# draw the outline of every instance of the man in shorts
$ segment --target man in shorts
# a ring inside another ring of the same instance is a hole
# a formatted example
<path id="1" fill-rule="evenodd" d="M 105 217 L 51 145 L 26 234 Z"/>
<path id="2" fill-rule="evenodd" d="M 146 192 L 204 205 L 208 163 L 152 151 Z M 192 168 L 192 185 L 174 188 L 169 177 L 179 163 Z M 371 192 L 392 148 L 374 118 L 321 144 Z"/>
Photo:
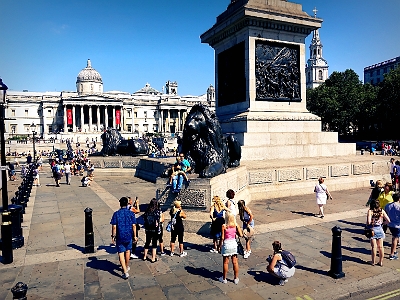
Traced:
<path id="1" fill-rule="evenodd" d="M 392 239 L 391 252 L 389 258 L 390 260 L 394 260 L 398 259 L 398 252 L 396 251 L 398 243 L 399 243 L 400 231 L 400 207 L 399 198 L 400 198 L 399 194 L 393 194 L 392 199 L 393 197 L 393 202 L 386 205 L 385 207 L 385 211 L 390 219 L 390 223 L 388 225 L 390 231 L 392 235 Z"/>
<path id="2" fill-rule="evenodd" d="M 128 201 L 128 197 L 123 197 L 119 200 L 121 208 L 113 214 L 110 224 L 112 225 L 112 232 L 111 236 L 112 240 L 112 243 L 116 245 L 120 263 L 122 268 L 122 279 L 128 279 L 129 275 L 128 271 L 130 270 L 129 263 L 130 256 L 130 252 L 132 248 L 132 233 L 133 235 L 133 239 L 137 242 L 136 220 L 135 215 L 132 211 L 127 209 Z"/>

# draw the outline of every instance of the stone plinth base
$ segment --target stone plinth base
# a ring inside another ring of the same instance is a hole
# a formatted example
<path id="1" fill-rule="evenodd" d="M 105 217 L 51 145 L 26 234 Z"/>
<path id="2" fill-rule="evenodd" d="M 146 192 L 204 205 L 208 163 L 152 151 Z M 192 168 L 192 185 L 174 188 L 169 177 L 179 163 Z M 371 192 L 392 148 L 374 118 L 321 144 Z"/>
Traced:
<path id="1" fill-rule="evenodd" d="M 307 112 L 247 112 L 234 116 L 221 116 L 220 121 L 223 132 L 228 133 L 234 133 L 236 138 L 242 146 L 242 160 L 288 159 L 293 158 L 331 156 L 339 156 L 356 155 L 356 149 L 355 144 L 349 143 L 338 143 L 338 134 L 335 132 L 321 132 L 321 122 L 319 117 Z"/>

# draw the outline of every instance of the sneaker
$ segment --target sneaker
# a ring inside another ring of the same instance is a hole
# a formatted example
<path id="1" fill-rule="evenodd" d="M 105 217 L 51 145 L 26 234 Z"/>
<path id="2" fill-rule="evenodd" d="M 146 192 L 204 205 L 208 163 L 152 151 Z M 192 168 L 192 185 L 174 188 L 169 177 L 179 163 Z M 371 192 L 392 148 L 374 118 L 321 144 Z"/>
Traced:
<path id="1" fill-rule="evenodd" d="M 221 276 L 218 280 L 222 283 L 226 284 L 227 282 L 228 281 Z"/>
<path id="2" fill-rule="evenodd" d="M 174 256 L 174 252 L 171 252 L 170 255 L 171 257 Z"/>
<path id="3" fill-rule="evenodd" d="M 167 254 L 165 252 L 161 252 L 160 254 L 161 256 L 165 256 Z"/>
<path id="4" fill-rule="evenodd" d="M 182 252 L 180 255 L 180 257 L 184 257 L 187 256 L 187 252 Z"/>
<path id="5" fill-rule="evenodd" d="M 243 257 L 245 258 L 243 259 L 247 259 L 250 255 L 250 252 L 249 254 L 247 251 L 245 252 Z"/>
<path id="6" fill-rule="evenodd" d="M 279 281 L 279 285 L 282 286 L 287 282 L 286 280 L 282 279 Z"/>
<path id="7" fill-rule="evenodd" d="M 137 259 L 140 257 L 136 256 L 138 255 L 132 254 L 130 256 L 131 259 Z"/>
<path id="8" fill-rule="evenodd" d="M 129 277 L 129 273 L 125 273 L 123 274 L 122 275 L 123 280 L 124 279 L 128 279 Z"/>
<path id="9" fill-rule="evenodd" d="M 213 249 L 210 250 L 211 253 L 218 253 L 218 251 L 217 250 L 213 248 Z"/>
<path id="10" fill-rule="evenodd" d="M 394 255 L 392 256 L 391 254 L 389 257 L 390 260 L 397 260 L 398 258 L 398 256 Z"/>
<path id="11" fill-rule="evenodd" d="M 130 271 L 130 267 L 128 265 L 127 270 L 128 273 Z"/>
<path id="12" fill-rule="evenodd" d="M 234 281 L 235 284 L 237 285 L 239 282 L 239 278 L 235 278 Z"/>
<path id="13" fill-rule="evenodd" d="M 167 187 L 171 187 L 173 185 L 169 183 L 166 184 Z"/>

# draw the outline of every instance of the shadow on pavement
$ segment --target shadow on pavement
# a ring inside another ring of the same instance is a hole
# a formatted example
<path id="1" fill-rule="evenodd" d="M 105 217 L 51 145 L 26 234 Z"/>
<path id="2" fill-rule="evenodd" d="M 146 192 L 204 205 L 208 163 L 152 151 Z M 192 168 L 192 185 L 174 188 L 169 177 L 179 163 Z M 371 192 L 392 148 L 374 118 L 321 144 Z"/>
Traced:
<path id="1" fill-rule="evenodd" d="M 208 245 L 202 245 L 191 243 L 185 242 L 185 248 L 189 250 L 192 249 L 199 250 L 197 251 L 204 252 L 209 252 L 210 248 L 210 246 Z"/>
<path id="2" fill-rule="evenodd" d="M 272 285 L 278 285 L 280 280 L 267 272 L 254 270 L 249 270 L 247 273 L 252 276 L 253 276 L 255 281 L 259 282 L 263 282 L 268 283 Z"/>
<path id="3" fill-rule="evenodd" d="M 203 267 L 199 268 L 198 268 L 191 266 L 186 266 L 185 269 L 188 273 L 195 275 L 199 275 L 205 278 L 207 278 L 218 281 L 218 279 L 222 274 L 222 272 L 221 271 L 217 271 L 209 270 Z"/>
<path id="4" fill-rule="evenodd" d="M 115 246 L 107 245 L 109 246 L 103 245 L 100 246 L 96 249 L 99 250 L 105 250 L 107 253 L 112 254 L 116 254 L 117 252 L 117 250 Z"/>
<path id="5" fill-rule="evenodd" d="M 303 212 L 291 211 L 291 213 L 296 214 L 307 216 L 315 216 L 315 214 L 313 213 L 307 212 Z"/>
<path id="6" fill-rule="evenodd" d="M 348 221 L 344 220 L 338 220 L 338 222 L 344 223 L 350 225 L 356 226 L 365 227 L 365 223 L 361 223 Z"/>
<path id="7" fill-rule="evenodd" d="M 81 246 L 74 244 L 68 244 L 67 246 L 74 249 L 79 251 L 83 253 L 84 253 L 85 248 Z"/>
<path id="8" fill-rule="evenodd" d="M 99 270 L 104 271 L 106 271 L 115 276 L 120 276 L 120 274 L 116 273 L 115 270 L 121 271 L 121 270 L 120 266 L 110 261 L 106 260 L 101 260 L 96 257 L 89 257 L 88 259 L 91 261 L 87 262 L 86 266 L 90 268 Z"/>
<path id="9" fill-rule="evenodd" d="M 327 271 L 311 268 L 307 267 L 297 264 L 296 267 L 296 269 L 302 270 L 317 274 L 322 275 L 329 276 Z M 326 251 L 321 251 L 324 252 Z"/>
<path id="10" fill-rule="evenodd" d="M 371 253 L 371 249 L 363 248 L 353 248 L 355 247 L 342 246 L 343 249 L 354 252 L 365 254 L 369 254 Z"/>
<path id="11" fill-rule="evenodd" d="M 357 228 L 344 228 L 341 230 L 354 234 L 359 235 L 363 235 L 364 233 L 364 228 L 365 224 L 363 227 Z"/>

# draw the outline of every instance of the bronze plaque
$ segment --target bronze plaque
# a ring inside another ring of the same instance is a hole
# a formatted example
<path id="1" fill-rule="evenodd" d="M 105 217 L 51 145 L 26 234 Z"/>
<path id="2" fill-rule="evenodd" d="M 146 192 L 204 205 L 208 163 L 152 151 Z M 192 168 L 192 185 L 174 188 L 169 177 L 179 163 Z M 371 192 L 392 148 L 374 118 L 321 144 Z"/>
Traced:
<path id="1" fill-rule="evenodd" d="M 218 54 L 218 104 L 217 102 L 218 107 L 246 101 L 246 88 L 245 65 L 245 43 L 242 42 Z"/>
<path id="2" fill-rule="evenodd" d="M 255 54 L 256 99 L 256 100 L 267 101 L 290 101 L 301 102 L 300 70 L 300 46 L 296 45 L 265 41 L 256 41 Z"/>

